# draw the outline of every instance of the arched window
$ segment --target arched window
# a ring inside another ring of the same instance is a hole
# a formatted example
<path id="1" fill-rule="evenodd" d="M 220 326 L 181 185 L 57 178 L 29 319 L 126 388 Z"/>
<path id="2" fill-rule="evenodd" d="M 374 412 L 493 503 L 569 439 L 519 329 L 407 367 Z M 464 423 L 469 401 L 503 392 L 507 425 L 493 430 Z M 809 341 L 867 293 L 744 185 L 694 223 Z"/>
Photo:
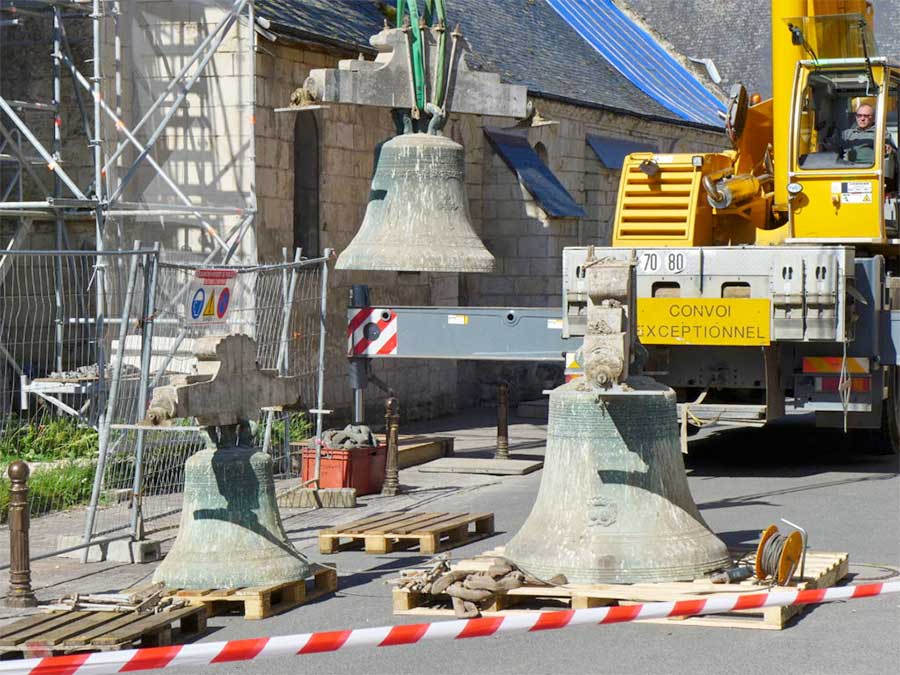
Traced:
<path id="1" fill-rule="evenodd" d="M 312 112 L 301 112 L 296 114 L 294 137 L 294 200 L 293 223 L 293 248 L 301 248 L 304 257 L 312 258 L 320 256 L 319 228 L 319 137 L 317 120 Z"/>

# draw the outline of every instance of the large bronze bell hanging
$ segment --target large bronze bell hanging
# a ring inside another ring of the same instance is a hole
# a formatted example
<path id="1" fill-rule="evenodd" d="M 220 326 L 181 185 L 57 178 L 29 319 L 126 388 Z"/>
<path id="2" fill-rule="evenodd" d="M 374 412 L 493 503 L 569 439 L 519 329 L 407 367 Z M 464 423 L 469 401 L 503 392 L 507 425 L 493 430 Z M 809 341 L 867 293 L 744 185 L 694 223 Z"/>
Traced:
<path id="1" fill-rule="evenodd" d="M 383 143 L 378 155 L 365 217 L 358 233 L 338 258 L 336 269 L 444 272 L 490 272 L 495 270 L 495 260 L 476 235 L 470 219 L 464 177 L 464 148 L 447 137 L 425 133 L 406 133 Z"/>
<path id="2" fill-rule="evenodd" d="M 505 548 L 505 555 L 533 574 L 546 578 L 563 573 L 571 583 L 620 583 L 691 580 L 730 564 L 727 547 L 708 529 L 695 504 L 688 486 L 678 441 L 675 392 L 647 378 L 639 378 L 640 385 L 627 390 L 600 390 L 576 379 L 550 393 L 548 439 L 542 479 L 534 507 L 526 522 Z"/>

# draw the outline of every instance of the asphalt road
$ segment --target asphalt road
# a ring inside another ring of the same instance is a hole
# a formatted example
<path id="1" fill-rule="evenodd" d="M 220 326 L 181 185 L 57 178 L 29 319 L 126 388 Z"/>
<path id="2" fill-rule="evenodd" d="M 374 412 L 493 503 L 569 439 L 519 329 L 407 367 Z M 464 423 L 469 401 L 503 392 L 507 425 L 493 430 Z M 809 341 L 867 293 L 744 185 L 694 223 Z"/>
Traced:
<path id="1" fill-rule="evenodd" d="M 890 596 L 815 607 L 782 631 L 639 624 L 581 627 L 556 631 L 378 649 L 367 648 L 250 663 L 209 666 L 196 672 L 224 675 L 231 673 L 680 673 L 696 674 L 734 672 L 765 675 L 780 673 L 898 673 L 900 654 L 900 596 Z M 846 440 L 839 434 L 790 425 L 769 430 L 735 430 L 711 434 L 696 441 L 687 460 L 690 488 L 708 523 L 728 545 L 751 544 L 763 527 L 784 517 L 808 528 L 813 549 L 851 552 L 850 583 L 884 579 L 900 566 L 900 483 L 897 459 L 866 455 L 861 439 Z M 413 552 L 373 556 L 353 552 L 321 557 L 315 549 L 305 551 L 312 559 L 338 563 L 341 576 L 338 595 L 263 622 L 248 622 L 235 618 L 212 618 L 212 631 L 202 641 L 212 641 L 416 622 L 421 618 L 391 616 L 390 587 L 383 583 L 399 569 L 424 560 Z M 505 543 L 527 517 L 541 477 L 540 472 L 527 476 L 504 479 L 432 505 L 437 509 L 495 511 L 499 535 L 454 551 L 454 556 L 465 557 Z M 519 456 L 541 454 L 541 447 L 515 451 Z"/>

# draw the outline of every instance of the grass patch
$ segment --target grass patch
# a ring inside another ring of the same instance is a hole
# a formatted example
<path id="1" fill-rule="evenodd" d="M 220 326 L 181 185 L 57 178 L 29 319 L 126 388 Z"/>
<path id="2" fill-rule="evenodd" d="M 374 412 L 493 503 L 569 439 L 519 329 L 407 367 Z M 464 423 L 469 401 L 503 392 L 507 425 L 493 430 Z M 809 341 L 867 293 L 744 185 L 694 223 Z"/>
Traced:
<path id="1" fill-rule="evenodd" d="M 94 458 L 98 451 L 98 432 L 91 428 L 79 427 L 72 419 L 60 417 L 41 424 L 33 423 L 18 424 L 10 421 L 0 434 L 0 464 L 21 460 L 28 462 L 52 461 L 64 459 Z"/>
<path id="2" fill-rule="evenodd" d="M 292 413 L 289 418 L 288 432 L 290 442 L 302 441 L 308 439 L 313 432 L 313 427 L 311 422 L 304 413 Z M 270 448 L 280 448 L 284 441 L 284 435 L 285 425 L 282 419 L 276 418 L 273 422 L 272 426 L 270 444 Z M 256 445 L 260 447 L 263 445 L 265 430 L 265 416 L 255 428 L 254 438 Z"/>
<path id="3" fill-rule="evenodd" d="M 54 511 L 64 510 L 71 507 L 89 503 L 96 467 L 95 461 L 71 461 L 45 468 L 39 468 L 32 473 L 28 480 L 30 509 L 31 516 L 36 517 Z M 7 467 L 2 465 L 2 479 L 0 479 L 0 523 L 7 522 L 10 491 L 10 482 L 6 471 Z"/>

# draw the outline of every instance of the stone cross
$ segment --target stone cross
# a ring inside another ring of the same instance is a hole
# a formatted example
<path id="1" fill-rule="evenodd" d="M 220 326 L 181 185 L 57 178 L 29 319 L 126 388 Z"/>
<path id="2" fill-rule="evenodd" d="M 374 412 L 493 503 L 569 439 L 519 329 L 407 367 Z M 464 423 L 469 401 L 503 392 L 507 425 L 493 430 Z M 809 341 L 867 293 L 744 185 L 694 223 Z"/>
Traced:
<path id="1" fill-rule="evenodd" d="M 624 381 L 628 375 L 636 329 L 633 307 L 633 274 L 631 261 L 594 259 L 591 254 L 585 266 L 588 299 L 587 312 L 587 326 L 583 346 L 585 379 L 593 386 L 609 388 Z"/>
<path id="2" fill-rule="evenodd" d="M 245 425 L 247 421 L 258 418 L 261 408 L 279 406 L 290 408 L 300 403 L 299 377 L 279 377 L 276 370 L 261 369 L 256 361 L 257 347 L 255 340 L 245 335 L 203 337 L 196 340 L 194 350 L 197 360 L 196 373 L 174 377 L 170 385 L 156 388 L 144 422 L 156 426 L 169 419 L 184 417 L 196 417 L 200 425 L 207 427 L 219 427 L 225 441 L 223 428 Z"/>

